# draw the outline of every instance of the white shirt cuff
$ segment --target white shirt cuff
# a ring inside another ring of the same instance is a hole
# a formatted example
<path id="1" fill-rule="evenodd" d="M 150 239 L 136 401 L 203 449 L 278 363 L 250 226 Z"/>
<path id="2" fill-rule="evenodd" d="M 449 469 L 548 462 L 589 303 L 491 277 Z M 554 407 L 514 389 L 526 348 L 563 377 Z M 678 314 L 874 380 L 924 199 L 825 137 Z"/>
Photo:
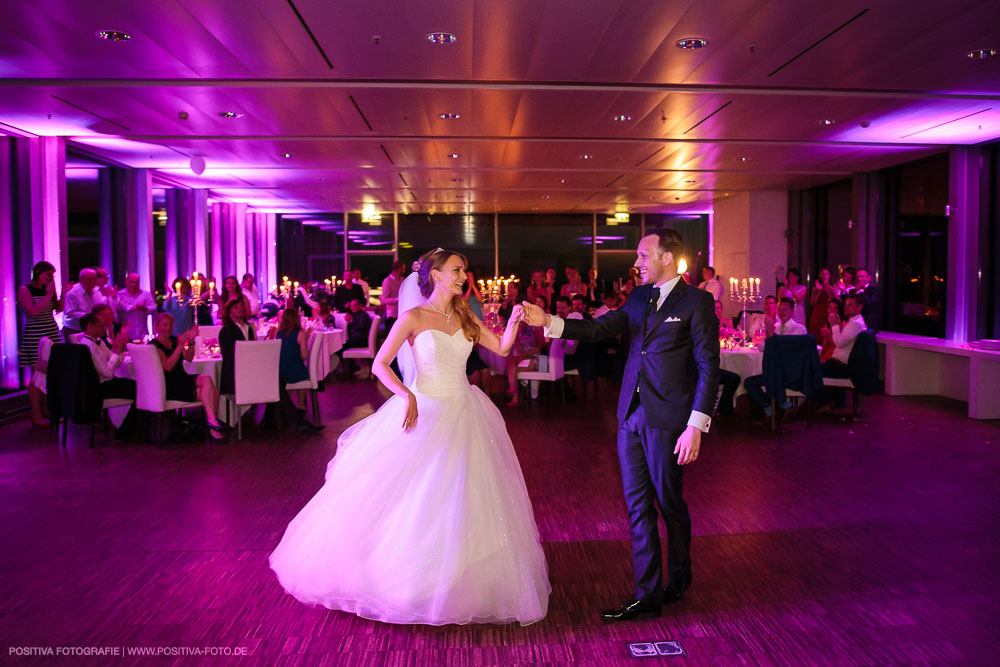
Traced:
<path id="1" fill-rule="evenodd" d="M 687 423 L 690 426 L 694 426 L 704 433 L 708 433 L 711 425 L 711 417 L 704 413 L 692 409 L 691 415 Z"/>
<path id="2" fill-rule="evenodd" d="M 543 335 L 548 338 L 561 338 L 564 328 L 564 320 L 558 316 L 552 315 L 551 318 L 550 325 L 543 328 Z"/>

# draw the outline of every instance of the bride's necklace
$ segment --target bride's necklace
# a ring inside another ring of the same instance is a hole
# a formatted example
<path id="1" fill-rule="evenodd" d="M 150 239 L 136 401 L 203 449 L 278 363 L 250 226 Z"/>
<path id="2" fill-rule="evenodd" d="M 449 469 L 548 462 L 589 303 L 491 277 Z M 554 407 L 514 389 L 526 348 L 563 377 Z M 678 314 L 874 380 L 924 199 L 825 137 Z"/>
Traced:
<path id="1" fill-rule="evenodd" d="M 440 310 L 436 307 L 434 305 L 429 299 L 427 302 L 430 307 L 436 312 L 442 315 L 446 319 L 446 323 L 450 325 L 450 320 L 455 311 L 453 307 L 450 313 L 445 313 Z"/>

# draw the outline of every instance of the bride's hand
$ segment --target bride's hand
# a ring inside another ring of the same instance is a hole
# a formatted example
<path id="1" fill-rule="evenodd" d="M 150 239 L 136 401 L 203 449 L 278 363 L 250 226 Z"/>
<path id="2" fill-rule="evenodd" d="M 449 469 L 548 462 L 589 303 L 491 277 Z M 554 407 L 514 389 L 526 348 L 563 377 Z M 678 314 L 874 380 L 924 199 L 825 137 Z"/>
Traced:
<path id="1" fill-rule="evenodd" d="M 521 318 L 528 326 L 546 326 L 547 322 L 547 317 L 545 312 L 535 304 L 524 301 L 521 305 Z"/>
<path id="2" fill-rule="evenodd" d="M 414 427 L 416 423 L 418 415 L 417 404 L 415 396 L 412 392 L 407 395 L 407 402 L 408 402 L 406 415 L 402 426 L 404 431 L 407 432 L 411 431 Z"/>
<path id="3" fill-rule="evenodd" d="M 524 311 L 523 306 L 517 305 L 513 307 L 510 317 L 508 321 L 508 327 L 513 326 L 523 321 L 524 321 Z"/>

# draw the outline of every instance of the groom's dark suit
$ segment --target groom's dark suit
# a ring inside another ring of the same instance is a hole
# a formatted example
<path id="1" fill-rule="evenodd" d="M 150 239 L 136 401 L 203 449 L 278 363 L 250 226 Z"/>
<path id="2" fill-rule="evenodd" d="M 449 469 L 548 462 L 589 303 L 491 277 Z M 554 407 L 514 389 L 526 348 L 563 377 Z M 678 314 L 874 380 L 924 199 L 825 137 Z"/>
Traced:
<path id="1" fill-rule="evenodd" d="M 690 576 L 691 520 L 682 496 L 683 469 L 673 451 L 694 410 L 709 417 L 714 410 L 719 376 L 719 327 L 712 294 L 689 286 L 680 278 L 657 310 L 656 303 L 661 291 L 650 284 L 636 287 L 623 307 L 594 320 L 564 320 L 561 336 L 568 339 L 600 340 L 625 334 L 629 349 L 618 407 L 618 448 L 631 529 L 636 599 L 657 604 L 662 601 L 662 557 L 657 524 L 657 504 L 664 517 L 668 533 L 668 567 L 671 579 Z"/>

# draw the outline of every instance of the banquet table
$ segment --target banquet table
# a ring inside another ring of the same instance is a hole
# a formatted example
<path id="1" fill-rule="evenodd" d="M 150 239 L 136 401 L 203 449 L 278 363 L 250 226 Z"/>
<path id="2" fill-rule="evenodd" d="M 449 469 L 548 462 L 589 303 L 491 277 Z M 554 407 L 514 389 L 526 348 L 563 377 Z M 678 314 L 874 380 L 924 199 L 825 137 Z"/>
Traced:
<path id="1" fill-rule="evenodd" d="M 320 355 L 317 376 L 320 380 L 324 379 L 330 372 L 336 368 L 337 364 L 333 362 L 333 357 L 343 346 L 346 340 L 346 333 L 344 329 L 338 328 L 332 329 L 323 329 L 315 331 L 310 339 L 310 346 L 317 344 L 323 345 L 325 349 Z"/>
<path id="2" fill-rule="evenodd" d="M 734 396 L 740 396 L 746 392 L 743 386 L 743 380 L 750 376 L 762 373 L 762 366 L 763 352 L 755 348 L 735 348 L 731 350 L 725 349 L 720 350 L 720 368 L 735 373 L 740 376 L 741 382 Z"/>
<path id="3" fill-rule="evenodd" d="M 194 357 L 191 361 L 183 361 L 185 371 L 189 374 L 194 376 L 205 375 L 212 377 L 216 385 L 219 386 L 222 359 L 220 354 L 213 355 L 205 354 Z M 134 365 L 129 355 L 126 353 L 122 362 L 115 371 L 116 376 L 135 380 L 135 372 Z M 112 422 L 116 427 L 120 425 L 128 410 L 127 406 L 109 409 L 108 413 Z M 220 400 L 219 409 L 219 418 L 225 418 L 225 402 Z"/>

